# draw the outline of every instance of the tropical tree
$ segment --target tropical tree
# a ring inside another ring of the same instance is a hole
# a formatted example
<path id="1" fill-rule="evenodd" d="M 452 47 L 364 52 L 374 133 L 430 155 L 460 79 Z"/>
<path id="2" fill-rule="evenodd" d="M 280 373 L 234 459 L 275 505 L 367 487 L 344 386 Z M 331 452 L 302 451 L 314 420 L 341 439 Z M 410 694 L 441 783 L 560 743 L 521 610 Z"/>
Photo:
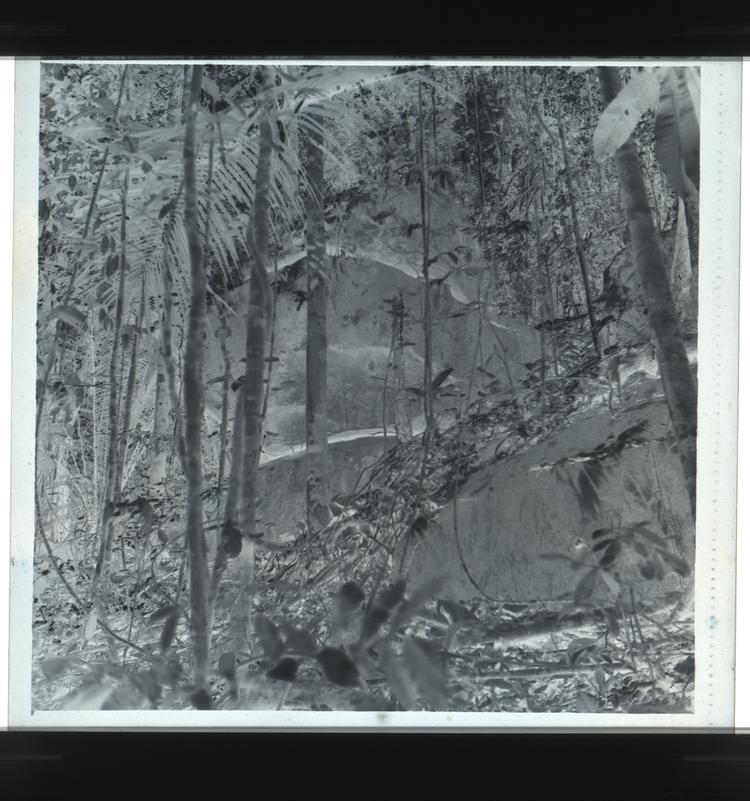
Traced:
<path id="1" fill-rule="evenodd" d="M 631 126 L 616 126 L 604 117 L 603 124 L 598 131 L 601 140 L 609 132 L 607 148 L 616 145 L 615 156 L 626 216 L 630 230 L 635 261 L 647 304 L 649 322 L 657 354 L 661 376 L 682 463 L 691 505 L 695 516 L 697 392 L 680 328 L 662 250 L 659 243 L 635 145 L 630 134 Z M 683 88 L 681 101 L 664 102 L 662 93 L 659 105 L 661 116 L 657 118 L 658 149 L 667 174 L 681 197 L 685 196 L 684 186 L 691 183 L 697 192 L 698 171 L 695 117 L 689 93 Z M 641 115 L 632 113 L 634 103 L 650 103 L 642 97 L 654 88 L 654 76 L 643 78 L 627 92 L 623 89 L 617 69 L 613 67 L 599 67 L 598 71 L 602 95 L 608 106 L 604 113 L 612 119 L 626 114 L 637 119 Z M 684 104 L 678 118 L 688 120 L 678 129 L 673 108 L 677 102 Z M 663 78 L 669 94 L 673 93 L 675 80 L 671 72 Z"/>

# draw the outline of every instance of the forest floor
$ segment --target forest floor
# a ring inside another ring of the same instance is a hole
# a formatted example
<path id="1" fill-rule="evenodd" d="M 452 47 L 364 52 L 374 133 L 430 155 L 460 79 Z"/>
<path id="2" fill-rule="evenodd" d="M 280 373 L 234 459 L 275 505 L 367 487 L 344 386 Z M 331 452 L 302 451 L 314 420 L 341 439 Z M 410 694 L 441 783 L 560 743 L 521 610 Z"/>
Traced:
<path id="1" fill-rule="evenodd" d="M 671 615 L 676 605 L 624 614 L 618 623 L 611 608 L 572 609 L 566 603 L 496 604 L 484 601 L 467 606 L 439 600 L 427 603 L 393 643 L 394 652 L 404 654 L 403 643 L 416 642 L 429 659 L 421 670 L 408 660 L 406 675 L 412 678 L 416 691 L 409 707 L 409 687 L 395 693 L 391 676 L 376 665 L 361 671 L 358 687 L 339 686 L 325 679 L 315 658 L 301 659 L 293 683 L 268 677 L 273 666 L 262 651 L 244 655 L 236 675 L 238 695 L 230 693 L 231 682 L 217 676 L 211 690 L 215 709 L 356 710 L 396 711 L 406 708 L 460 711 L 527 712 L 691 713 L 694 684 L 693 623 L 691 614 Z M 40 659 L 34 674 L 34 708 L 48 710 L 90 708 L 91 699 L 104 708 L 189 708 L 189 685 L 181 681 L 166 682 L 156 702 L 149 698 L 148 684 L 140 655 L 131 651 L 120 669 L 113 669 L 102 640 L 70 655 L 63 666 L 59 657 L 61 641 L 79 627 L 72 623 L 57 625 L 59 637 L 37 631 L 35 652 Z M 175 652 L 185 651 L 187 631 L 175 641 Z M 317 641 L 325 642 L 325 625 L 313 631 Z M 114 619 L 110 624 L 117 629 L 124 628 Z"/>
<path id="2" fill-rule="evenodd" d="M 404 506 L 397 515 L 388 497 L 412 497 L 421 456 L 417 441 L 395 452 L 379 466 L 386 477 L 362 489 L 322 532 L 302 534 L 291 547 L 258 552 L 251 619 L 255 628 L 232 670 L 222 670 L 221 658 L 231 646 L 230 613 L 238 590 L 231 567 L 219 591 L 212 653 L 219 666 L 210 683 L 213 709 L 360 710 L 396 711 L 406 709 L 510 712 L 555 712 L 690 713 L 695 675 L 692 611 L 685 602 L 685 582 L 634 603 L 632 594 L 607 603 L 589 598 L 516 603 L 481 599 L 460 603 L 442 598 L 439 577 L 423 586 L 407 585 L 399 550 L 406 534 L 422 535 L 429 522 Z M 130 568 L 112 579 L 109 625 L 122 640 L 110 648 L 103 632 L 77 609 L 62 584 L 46 565 L 48 586 L 34 600 L 32 693 L 34 709 L 183 709 L 191 706 L 189 617 L 185 605 L 187 583 L 172 602 L 184 569 L 180 530 L 157 546 L 140 537 L 142 522 L 134 514 L 120 534 Z M 457 486 L 446 479 L 460 459 L 466 476 L 484 462 L 486 445 L 508 429 L 509 410 L 499 408 L 445 434 L 441 450 L 426 471 L 432 514 Z M 573 413 L 564 407 L 546 428 L 514 435 L 503 458 L 511 458 L 605 399 L 595 396 Z M 84 560 L 69 560 L 60 566 L 83 598 L 91 581 Z M 640 381 L 647 389 L 658 382 L 639 364 Z M 399 591 L 383 612 L 383 596 L 398 584 Z M 511 409 L 511 420 L 529 423 Z M 346 432 L 341 438 L 361 437 L 361 432 Z M 170 502 L 180 507 L 179 491 Z"/>

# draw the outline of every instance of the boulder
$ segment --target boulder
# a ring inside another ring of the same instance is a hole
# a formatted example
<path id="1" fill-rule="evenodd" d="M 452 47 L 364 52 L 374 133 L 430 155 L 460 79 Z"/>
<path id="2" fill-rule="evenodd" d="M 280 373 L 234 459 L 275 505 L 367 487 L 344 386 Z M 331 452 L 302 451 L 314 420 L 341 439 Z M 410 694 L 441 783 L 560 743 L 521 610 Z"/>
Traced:
<path id="1" fill-rule="evenodd" d="M 262 523 L 261 527 L 271 539 L 296 530 L 298 522 L 306 520 L 307 457 L 304 449 L 300 448 L 261 462 L 258 479 L 258 513 Z M 350 493 L 368 466 L 372 465 L 397 441 L 391 432 L 384 436 L 382 431 L 367 430 L 345 433 L 333 436 L 329 443 L 331 466 L 331 488 L 333 497 Z"/>
<path id="2" fill-rule="evenodd" d="M 328 407 L 330 432 L 382 426 L 384 381 L 391 358 L 392 335 L 389 301 L 400 297 L 404 304 L 403 356 L 405 385 L 421 389 L 423 378 L 424 339 L 423 324 L 423 281 L 416 275 L 367 258 L 343 258 L 331 270 L 328 318 Z M 481 366 L 485 373 L 474 373 L 474 395 L 486 381 L 495 380 L 501 385 L 519 381 L 524 372 L 523 363 L 538 357 L 538 333 L 520 321 L 500 318 L 480 323 L 476 306 L 459 298 L 445 282 L 431 288 L 433 323 L 433 375 L 452 367 L 450 382 L 462 393 L 467 393 L 474 367 Z M 294 294 L 295 287 L 304 288 L 304 274 L 287 290 L 276 295 L 276 319 L 273 354 L 275 358 L 266 426 L 286 445 L 304 438 L 306 310 Z M 244 373 L 246 288 L 240 286 L 225 297 L 235 314 L 229 316 L 230 335 L 227 344 L 234 378 Z M 218 374 L 223 373 L 219 337 L 209 335 L 207 364 Z M 207 403 L 218 415 L 221 403 L 220 384 L 209 385 Z M 218 332 L 220 327 L 217 310 L 210 310 L 208 330 Z M 386 393 L 386 422 L 393 424 L 392 393 Z M 412 403 L 415 417 L 420 414 L 420 402 Z M 393 382 L 392 373 L 388 373 L 389 387 Z"/>
<path id="3" fill-rule="evenodd" d="M 540 558 L 542 554 L 553 552 L 575 558 L 578 553 L 593 561 L 591 533 L 600 528 L 616 528 L 647 520 L 651 529 L 671 541 L 670 547 L 692 564 L 693 544 L 690 508 L 679 460 L 668 443 L 669 417 L 663 400 L 650 401 L 612 417 L 606 410 L 589 414 L 525 452 L 485 466 L 470 477 L 459 490 L 454 504 L 447 504 L 414 554 L 411 572 L 416 583 L 439 572 L 449 571 L 446 593 L 456 600 L 474 598 L 480 594 L 471 579 L 488 595 L 522 601 L 557 598 L 574 587 L 578 576 L 565 561 Z M 605 443 L 613 444 L 621 433 L 641 423 L 646 441 L 600 459 L 596 498 L 584 491 L 590 482 L 582 472 L 590 462 L 581 457 Z M 634 565 L 625 575 L 640 591 L 649 594 L 665 583 L 644 581 Z M 608 588 L 599 580 L 595 592 L 604 599 Z M 669 574 L 667 584 L 676 585 L 676 574 Z M 487 443 L 486 452 L 491 453 L 493 443 Z"/>

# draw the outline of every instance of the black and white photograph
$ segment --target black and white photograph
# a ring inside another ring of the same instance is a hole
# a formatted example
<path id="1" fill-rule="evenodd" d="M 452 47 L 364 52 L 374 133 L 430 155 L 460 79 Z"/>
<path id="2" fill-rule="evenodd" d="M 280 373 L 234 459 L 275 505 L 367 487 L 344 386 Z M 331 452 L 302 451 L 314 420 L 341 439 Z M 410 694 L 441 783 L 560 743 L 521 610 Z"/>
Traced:
<path id="1" fill-rule="evenodd" d="M 717 496 L 703 495 L 697 443 L 722 444 L 703 425 L 704 359 L 723 369 L 701 332 L 733 320 L 702 309 L 717 270 L 700 199 L 701 179 L 712 181 L 701 146 L 704 67 L 699 62 L 632 64 L 497 63 L 103 62 L 71 60 L 38 64 L 36 197 L 34 243 L 35 345 L 22 368 L 34 372 L 24 447 L 34 474 L 29 486 L 28 638 L 30 713 L 177 712 L 368 713 L 388 719 L 401 713 L 571 713 L 615 719 L 694 715 L 700 676 L 719 676 L 696 646 L 696 621 L 727 637 L 711 600 L 718 577 L 705 581 L 696 555 L 717 527 L 699 525 Z"/>

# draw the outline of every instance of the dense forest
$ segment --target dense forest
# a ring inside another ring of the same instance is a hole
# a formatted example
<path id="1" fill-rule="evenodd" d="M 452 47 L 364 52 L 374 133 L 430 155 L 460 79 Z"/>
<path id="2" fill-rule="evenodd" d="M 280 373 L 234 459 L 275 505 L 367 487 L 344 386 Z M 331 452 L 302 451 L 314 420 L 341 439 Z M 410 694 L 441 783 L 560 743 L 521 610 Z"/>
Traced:
<path id="1" fill-rule="evenodd" d="M 693 67 L 421 66 L 164 65 L 70 63 L 41 66 L 33 687 L 34 709 L 211 709 L 691 712 L 694 681 L 692 577 L 694 558 L 700 74 Z"/>

